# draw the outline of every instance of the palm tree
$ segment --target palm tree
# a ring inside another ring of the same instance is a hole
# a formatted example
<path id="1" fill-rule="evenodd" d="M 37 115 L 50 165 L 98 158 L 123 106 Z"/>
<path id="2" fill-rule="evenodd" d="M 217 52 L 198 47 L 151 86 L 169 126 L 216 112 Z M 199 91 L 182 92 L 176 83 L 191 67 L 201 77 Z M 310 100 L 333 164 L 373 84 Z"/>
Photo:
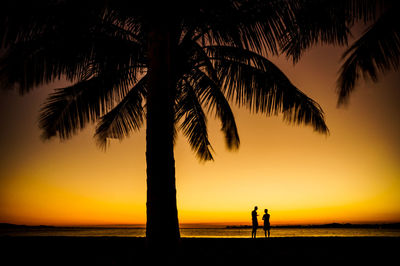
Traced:
<path id="1" fill-rule="evenodd" d="M 147 215 L 146 236 L 150 244 L 175 243 L 180 238 L 176 202 L 175 173 L 173 146 L 177 130 L 181 130 L 188 140 L 191 147 L 200 160 L 213 160 L 212 149 L 207 133 L 207 114 L 214 114 L 221 122 L 221 127 L 228 149 L 237 149 L 240 142 L 235 120 L 229 101 L 249 110 L 267 115 L 283 114 L 283 119 L 294 124 L 311 125 L 316 132 L 328 133 L 321 107 L 294 86 L 279 68 L 264 56 L 278 53 L 283 40 L 294 39 L 288 29 L 294 26 L 295 15 L 300 12 L 302 1 L 261 1 L 257 0 L 179 1 L 165 3 L 155 8 L 159 1 L 147 1 L 143 3 L 128 1 L 96 1 L 76 2 L 70 0 L 27 2 L 23 10 L 19 1 L 6 1 L 5 7 L 0 14 L 0 40 L 7 52 L 1 57 L 0 76 L 2 88 L 17 88 L 22 94 L 36 87 L 64 77 L 71 82 L 70 86 L 56 89 L 48 98 L 40 113 L 39 125 L 44 139 L 55 137 L 67 139 L 77 133 L 89 123 L 97 122 L 95 137 L 101 147 L 106 147 L 110 138 L 122 139 L 146 124 L 147 202 Z"/>

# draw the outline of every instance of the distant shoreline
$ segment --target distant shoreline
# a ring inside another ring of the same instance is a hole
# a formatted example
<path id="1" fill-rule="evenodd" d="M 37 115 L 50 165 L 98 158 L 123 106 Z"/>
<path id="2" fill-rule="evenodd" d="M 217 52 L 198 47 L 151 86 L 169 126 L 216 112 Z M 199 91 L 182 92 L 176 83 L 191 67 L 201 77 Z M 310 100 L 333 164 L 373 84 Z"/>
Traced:
<path id="1" fill-rule="evenodd" d="M 338 223 L 337 223 L 328 223 L 330 224 L 291 225 L 272 225 L 271 228 L 302 228 L 306 229 L 313 228 L 361 228 L 392 229 L 400 229 L 400 223 L 387 223 L 365 224 Z M 40 225 L 20 225 L 8 223 L 0 223 L 0 229 L 30 229 L 28 228 L 36 229 L 47 229 L 55 228 L 53 229 L 62 228 L 88 228 L 119 229 L 145 229 L 145 225 L 95 225 L 81 226 L 83 225 L 75 226 L 62 226 Z M 225 226 L 208 224 L 210 225 L 190 226 L 181 226 L 181 229 L 248 229 L 253 227 L 250 225 L 229 225 Z M 260 225 L 259 228 L 263 228 Z"/>
<path id="2" fill-rule="evenodd" d="M 392 223 L 370 224 L 361 224 L 341 223 L 328 223 L 330 224 L 312 225 L 281 225 L 271 226 L 271 228 L 371 228 L 400 229 L 400 223 Z M 239 226 L 226 226 L 226 229 L 243 229 L 252 228 L 252 226 L 250 225 L 241 225 Z M 257 227 L 262 229 L 262 226 Z"/>

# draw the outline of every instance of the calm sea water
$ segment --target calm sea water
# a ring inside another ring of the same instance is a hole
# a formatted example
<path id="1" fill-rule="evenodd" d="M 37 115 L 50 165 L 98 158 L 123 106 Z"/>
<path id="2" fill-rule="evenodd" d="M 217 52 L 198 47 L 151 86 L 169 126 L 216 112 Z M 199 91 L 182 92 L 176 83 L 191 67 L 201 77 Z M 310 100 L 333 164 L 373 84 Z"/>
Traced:
<path id="1" fill-rule="evenodd" d="M 82 228 L 66 227 L 64 228 L 28 228 L 6 229 L 0 229 L 0 236 L 66 236 L 89 237 L 102 237 L 106 236 L 125 237 L 145 237 L 145 229 L 141 228 Z M 400 229 L 356 228 L 271 228 L 271 237 L 400 237 Z M 203 228 L 199 229 L 182 228 L 181 231 L 181 237 L 212 238 L 249 238 L 251 235 L 251 229 L 226 229 L 224 228 L 210 229 Z M 264 233 L 262 229 L 257 230 L 257 237 L 263 237 Z"/>

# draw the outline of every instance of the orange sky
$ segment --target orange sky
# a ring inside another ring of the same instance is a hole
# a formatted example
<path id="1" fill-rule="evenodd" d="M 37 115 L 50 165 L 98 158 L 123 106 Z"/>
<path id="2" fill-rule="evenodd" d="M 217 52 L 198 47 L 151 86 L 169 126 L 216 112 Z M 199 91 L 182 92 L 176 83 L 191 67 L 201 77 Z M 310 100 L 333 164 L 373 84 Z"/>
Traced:
<path id="1" fill-rule="evenodd" d="M 281 118 L 250 114 L 247 110 L 234 108 L 241 141 L 240 150 L 233 152 L 227 151 L 217 122 L 209 119 L 209 132 L 215 153 L 215 162 L 199 163 L 183 136 L 179 135 L 175 150 L 178 206 L 180 223 L 212 223 L 249 224 L 251 211 L 256 204 L 262 210 L 267 207 L 271 215 L 271 224 L 300 224 L 342 222 L 400 222 L 400 106 L 399 73 L 391 73 L 376 84 L 362 82 L 351 98 L 349 107 L 336 109 L 335 82 L 342 48 L 323 47 L 310 50 L 295 67 L 282 58 L 273 59 L 297 86 L 320 104 L 325 111 L 329 128 L 331 133 L 328 137 L 314 133 L 310 127 L 295 127 L 282 122 Z M 0 222 L 35 225 L 41 224 L 52 225 L 131 224 L 145 223 L 146 181 L 145 168 L 145 129 L 121 142 L 115 140 L 106 153 L 96 147 L 93 137 L 95 127 L 89 127 L 69 141 L 61 142 L 57 140 L 42 142 L 37 125 L 38 109 L 52 86 L 47 86 L 22 97 L 13 92 L 0 92 Z"/>

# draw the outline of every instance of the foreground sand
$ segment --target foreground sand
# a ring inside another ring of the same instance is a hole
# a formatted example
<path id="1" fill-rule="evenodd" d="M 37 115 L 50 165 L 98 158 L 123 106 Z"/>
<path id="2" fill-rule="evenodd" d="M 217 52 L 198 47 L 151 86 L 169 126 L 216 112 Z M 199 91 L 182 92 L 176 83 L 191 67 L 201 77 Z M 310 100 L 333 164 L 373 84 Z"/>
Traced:
<path id="1" fill-rule="evenodd" d="M 389 265 L 398 260 L 400 244 L 400 238 L 364 237 L 297 237 L 299 238 L 241 239 L 183 238 L 176 263 L 182 265 L 295 265 Z M 121 265 L 147 265 L 149 253 L 145 250 L 145 238 L 113 237 L 0 237 L 0 265 Z M 161 261 L 160 265 L 166 265 L 166 259 L 159 255 L 150 253 L 153 258 L 155 257 Z"/>

